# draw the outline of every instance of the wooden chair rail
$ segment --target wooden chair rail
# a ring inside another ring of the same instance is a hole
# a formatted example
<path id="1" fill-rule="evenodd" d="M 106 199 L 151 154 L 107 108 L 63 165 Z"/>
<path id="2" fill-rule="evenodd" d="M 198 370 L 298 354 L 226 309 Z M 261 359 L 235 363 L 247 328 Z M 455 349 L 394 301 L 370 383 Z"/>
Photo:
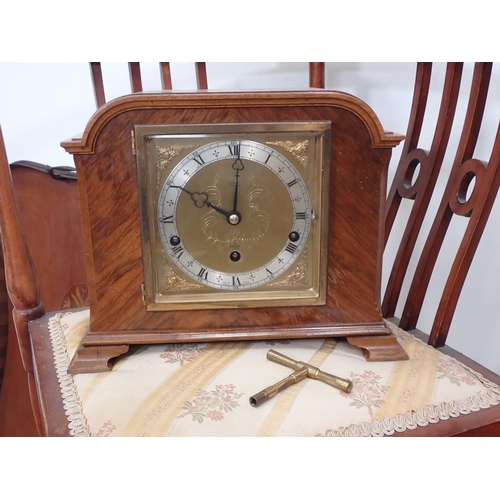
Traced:
<path id="1" fill-rule="evenodd" d="M 167 90 L 172 90 L 172 82 L 171 77 L 170 64 L 167 62 L 160 62 L 160 73 L 161 79 L 162 89 Z"/>
<path id="2" fill-rule="evenodd" d="M 312 88 L 325 88 L 325 62 L 309 62 L 309 86 Z"/>
<path id="3" fill-rule="evenodd" d="M 27 311 L 38 308 L 40 304 L 40 296 L 37 276 L 26 240 L 19 218 L 10 172 L 10 167 L 7 160 L 2 132 L 0 131 L 0 183 L 4 186 L 0 192 L 0 214 L 3 254 L 5 259 L 9 264 L 5 271 L 5 278 L 11 299 L 15 309 L 19 311 Z M 31 366 L 31 353 L 26 345 L 27 351 L 24 361 L 27 369 Z M 4 244 L 7 239 L 10 245 Z"/>
<path id="4" fill-rule="evenodd" d="M 2 251 L 0 246 L 0 393 L 1 391 L 7 350 L 8 328 L 8 298 L 6 288 L 4 266 L 4 261 Z"/>

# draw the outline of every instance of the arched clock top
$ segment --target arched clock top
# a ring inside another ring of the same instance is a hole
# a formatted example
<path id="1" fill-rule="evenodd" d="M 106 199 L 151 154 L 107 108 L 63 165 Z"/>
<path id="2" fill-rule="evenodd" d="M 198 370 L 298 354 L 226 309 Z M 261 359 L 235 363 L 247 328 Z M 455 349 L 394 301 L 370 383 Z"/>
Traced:
<path id="1" fill-rule="evenodd" d="M 403 135 L 385 131 L 374 111 L 363 101 L 347 93 L 335 91 L 311 90 L 304 91 L 218 92 L 186 92 L 178 93 L 166 91 L 151 93 L 137 93 L 112 100 L 99 109 L 90 119 L 82 135 L 62 142 L 61 146 L 68 152 L 72 154 L 93 154 L 100 133 L 105 126 L 117 116 L 127 112 L 140 110 L 177 109 L 215 109 L 272 108 L 306 108 L 310 107 L 342 109 L 350 112 L 359 118 L 367 130 L 374 148 L 394 148 L 404 139 Z"/>

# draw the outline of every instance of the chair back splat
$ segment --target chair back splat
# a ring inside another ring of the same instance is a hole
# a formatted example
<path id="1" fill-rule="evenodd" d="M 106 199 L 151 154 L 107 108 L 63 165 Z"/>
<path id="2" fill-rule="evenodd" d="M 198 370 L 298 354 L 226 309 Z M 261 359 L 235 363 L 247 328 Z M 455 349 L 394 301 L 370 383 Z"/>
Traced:
<path id="1" fill-rule="evenodd" d="M 461 215 L 469 218 L 466 230 L 455 258 L 441 298 L 428 342 L 437 347 L 444 346 L 462 287 L 498 190 L 500 179 L 498 164 L 500 139 L 497 134 L 490 159 L 487 164 L 473 158 L 486 103 L 492 68 L 492 63 L 475 63 L 467 109 L 456 153 L 446 187 L 411 283 L 400 322 L 400 327 L 408 331 L 416 327 L 434 267 L 453 215 Z M 403 198 L 413 200 L 410 216 L 391 270 L 382 306 L 384 316 L 389 318 L 394 316 L 417 239 L 432 196 L 448 145 L 452 126 L 454 121 L 463 68 L 463 63 L 448 63 L 441 103 L 434 136 L 430 150 L 426 152 L 418 147 L 427 101 L 432 69 L 432 63 L 418 63 L 414 96 L 405 145 L 388 198 L 386 210 L 386 243 Z M 467 194 L 473 180 L 475 184 L 473 194 Z M 415 175 L 417 167 L 421 168 L 419 174 Z"/>
<path id="2" fill-rule="evenodd" d="M 101 63 L 99 62 L 91 62 L 90 67 L 92 83 L 97 109 L 106 103 Z M 139 62 L 128 62 L 131 92 L 135 93 L 143 91 L 141 70 Z M 208 82 L 205 62 L 195 62 L 195 68 L 197 87 L 198 90 L 208 90 Z M 171 70 L 169 62 L 160 62 L 159 65 L 161 85 L 162 90 L 172 90 Z M 321 63 L 310 63 L 313 64 L 323 64 Z"/>
<path id="3" fill-rule="evenodd" d="M 101 63 L 99 62 L 90 62 L 90 68 L 91 76 L 95 99 L 96 107 L 99 108 L 106 103 Z M 310 88 L 325 88 L 325 62 L 309 62 L 309 84 Z M 140 62 L 128 62 L 131 90 L 134 93 L 143 91 Z M 195 67 L 196 81 L 198 90 L 208 90 L 208 85 L 206 62 L 195 62 Z M 172 84 L 170 62 L 160 62 L 159 65 L 161 85 L 162 90 L 172 90 Z"/>

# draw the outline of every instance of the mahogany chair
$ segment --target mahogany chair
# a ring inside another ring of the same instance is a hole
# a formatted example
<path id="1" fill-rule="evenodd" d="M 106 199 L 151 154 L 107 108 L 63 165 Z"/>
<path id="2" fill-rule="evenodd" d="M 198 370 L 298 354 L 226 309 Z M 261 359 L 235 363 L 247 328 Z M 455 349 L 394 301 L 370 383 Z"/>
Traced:
<path id="1" fill-rule="evenodd" d="M 88 305 L 88 297 L 77 187 L 75 167 L 52 167 L 29 161 L 16 161 L 11 164 L 12 179 L 19 214 L 37 273 L 40 289 L 40 300 L 48 310 L 68 309 Z M 11 314 L 13 306 L 8 297 L 5 288 L 0 288 L 0 294 L 2 311 L 0 316 L 2 323 L 0 334 L 0 375 L 4 373 L 3 384 L 0 377 L 0 435 L 37 435 L 30 402 L 25 370 Z"/>
<path id="2" fill-rule="evenodd" d="M 463 130 L 452 167 L 448 175 L 441 168 L 447 148 L 458 97 L 462 68 L 460 63 L 449 63 L 439 117 L 431 149 L 427 153 L 418 147 L 429 87 L 432 67 L 431 63 L 422 63 L 417 66 L 415 90 L 409 126 L 401 159 L 387 200 L 386 219 L 386 243 L 403 197 L 413 200 L 413 207 L 389 279 L 382 305 L 384 317 L 399 328 L 394 330 L 400 342 L 409 342 L 418 352 L 417 358 L 428 354 L 438 362 L 433 367 L 436 379 L 456 377 L 450 385 L 484 384 L 484 394 L 470 406 L 467 402 L 471 397 L 451 403 L 433 404 L 423 422 L 419 422 L 420 410 L 411 410 L 406 416 L 411 423 L 402 423 L 399 413 L 388 419 L 391 425 L 385 430 L 386 420 L 371 422 L 378 430 L 366 431 L 364 424 L 353 424 L 361 434 L 411 436 L 479 435 L 490 436 L 500 435 L 500 376 L 444 345 L 462 286 L 490 212 L 500 183 L 500 131 L 498 131 L 490 158 L 487 164 L 474 159 L 474 151 L 485 106 L 492 65 L 485 63 L 476 65 Z M 13 314 L 31 391 L 31 397 L 40 435 L 70 435 L 81 415 L 65 417 L 60 401 L 60 379 L 55 371 L 47 327 L 49 320 L 40 303 L 36 275 L 24 234 L 16 213 L 16 203 L 9 177 L 8 163 L 4 153 L 0 159 L 1 167 L 0 216 L 7 282 L 14 309 Z M 415 329 L 429 280 L 452 215 L 466 216 L 469 220 L 463 239 L 457 251 L 430 336 Z M 444 194 L 422 252 L 400 320 L 395 317 L 398 300 L 402 294 L 403 284 L 422 224 L 440 172 L 447 176 Z M 422 366 L 401 360 L 390 370 L 401 374 L 387 386 L 374 384 L 371 389 L 392 394 L 395 385 L 402 384 L 401 393 L 411 399 L 411 390 L 418 390 L 406 383 Z M 311 63 L 311 86 L 324 87 L 324 66 L 320 63 Z M 340 345 L 337 363 L 355 363 L 355 353 Z M 188 356 L 166 347 L 160 355 L 168 363 L 180 360 L 175 356 Z M 112 435 L 112 423 L 106 423 L 92 435 Z M 323 435 L 351 435 L 349 429 L 343 427 L 337 431 L 331 429 Z M 204 416 L 195 417 L 192 400 L 186 411 L 201 423 Z M 104 94 L 96 89 L 97 105 L 104 104 Z M 93 63 L 94 81 L 99 82 L 99 68 Z M 413 337 L 428 341 L 432 347 L 423 346 Z M 234 389 L 228 389 L 225 397 L 234 399 Z M 137 66 L 130 62 L 131 71 L 137 79 Z M 363 405 L 355 397 L 348 406 Z M 161 66 L 165 73 L 164 82 L 168 80 L 168 66 Z M 381 400 L 372 404 L 370 412 L 382 404 Z M 140 349 L 128 359 L 144 354 Z M 365 385 L 367 379 L 359 380 L 354 384 Z M 201 389 L 198 397 L 209 398 Z M 364 370 L 365 378 L 374 372 Z M 444 405 L 448 412 L 440 413 Z M 136 82 L 135 92 L 141 90 Z M 78 393 L 70 396 L 78 400 Z"/>
<path id="3" fill-rule="evenodd" d="M 404 330 L 412 330 L 416 328 L 433 270 L 448 229 L 454 216 L 461 216 L 469 219 L 465 233 L 452 265 L 430 333 L 429 343 L 435 347 L 441 347 L 445 344 L 455 309 L 472 260 L 492 208 L 499 187 L 498 156 L 500 147 L 497 134 L 488 163 L 473 158 L 485 110 L 492 69 L 492 63 L 477 63 L 474 68 L 467 110 L 462 124 L 460 138 L 443 195 L 412 280 L 399 323 Z M 432 72 L 432 63 L 420 63 L 417 68 L 417 79 L 411 117 L 404 148 L 388 197 L 386 212 L 385 241 L 387 245 L 402 199 L 411 200 L 413 206 L 392 268 L 383 302 L 384 317 L 393 317 L 400 298 L 403 282 L 408 272 L 410 260 L 441 170 L 456 112 L 463 69 L 463 63 L 451 63 L 447 65 L 441 104 L 432 143 L 428 152 L 418 147 Z"/>
<path id="4" fill-rule="evenodd" d="M 500 127 L 497 131 L 489 158 L 475 159 L 475 151 L 485 111 L 493 63 L 475 63 L 466 112 L 464 117 L 456 150 L 449 151 L 450 135 L 456 120 L 456 113 L 463 72 L 463 63 L 447 63 L 441 102 L 431 146 L 428 152 L 419 146 L 431 81 L 432 63 L 419 63 L 417 67 L 415 89 L 410 118 L 403 150 L 388 197 L 386 211 L 385 243 L 387 243 L 403 200 L 411 201 L 412 207 L 390 273 L 382 305 L 383 314 L 404 329 L 425 340 L 431 345 L 453 355 L 497 383 L 498 375 L 482 367 L 445 345 L 456 307 L 470 267 L 497 194 L 500 183 Z M 455 256 L 450 256 L 451 267 L 428 335 L 416 329 L 434 269 L 453 217 L 464 217 L 469 219 Z M 446 154 L 455 153 L 442 196 L 420 254 L 416 244 L 439 177 Z M 498 412 L 494 409 L 458 419 L 456 429 L 465 429 L 467 420 L 479 422 L 481 417 L 488 421 L 488 412 L 494 414 Z M 475 431 L 470 431 L 469 435 L 499 435 L 498 421 Z M 410 283 L 406 298 L 403 292 L 403 285 L 406 278 Z M 418 258 L 415 269 L 411 269 L 410 262 L 415 253 Z M 401 308 L 401 318 L 395 318 L 397 307 Z M 428 435 L 420 429 L 414 435 Z"/>

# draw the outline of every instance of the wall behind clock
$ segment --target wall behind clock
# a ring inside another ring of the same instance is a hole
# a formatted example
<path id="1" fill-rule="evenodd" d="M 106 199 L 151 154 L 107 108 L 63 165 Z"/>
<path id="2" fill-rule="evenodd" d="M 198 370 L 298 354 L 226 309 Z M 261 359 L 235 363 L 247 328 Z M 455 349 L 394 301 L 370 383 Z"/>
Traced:
<path id="1" fill-rule="evenodd" d="M 95 110 L 88 63 L 0 63 L 0 118 L 10 162 L 25 159 L 51 165 L 73 165 L 72 157 L 58 145 L 61 141 L 80 133 Z M 500 258 L 500 201 L 497 200 L 465 285 L 447 343 L 500 374 Z M 326 88 L 348 92 L 360 98 L 372 107 L 387 130 L 405 133 L 411 104 L 415 67 L 415 63 L 327 63 Z M 207 63 L 209 86 L 212 90 L 241 89 L 298 89 L 308 87 L 308 63 Z M 430 297 L 424 305 L 427 309 L 420 319 L 419 328 L 429 331 L 440 291 L 449 266 L 448 261 L 465 226 L 463 221 L 457 221 L 452 225 L 450 237 L 446 241 L 438 265 L 437 279 L 432 282 Z M 494 72 L 489 98 L 489 105 L 476 156 L 487 161 L 489 148 L 493 140 L 500 114 L 500 68 L 496 66 Z M 106 94 L 108 100 L 130 92 L 127 63 L 103 63 Z M 431 115 L 425 122 L 422 146 L 429 148 L 439 104 L 439 87 L 444 77 L 444 64 L 437 64 L 429 99 Z M 174 89 L 191 90 L 196 87 L 193 63 L 171 63 Z M 160 82 L 157 63 L 146 63 L 141 66 L 145 91 L 160 89 Z M 387 268 L 395 254 L 396 242 L 404 226 L 399 220 L 386 251 L 383 281 L 387 280 Z M 466 64 L 463 86 L 465 92 L 470 84 L 473 64 Z M 392 177 L 400 152 L 398 147 L 394 153 L 389 174 Z M 454 157 L 447 155 L 443 168 L 449 170 Z M 453 145 L 458 141 L 458 131 L 455 127 L 452 138 Z M 431 207 L 431 213 L 436 209 L 438 200 L 435 195 Z M 465 114 L 465 104 L 458 109 L 458 116 Z M 437 185 L 437 194 L 442 192 L 444 185 Z M 430 220 L 426 220 L 424 231 L 429 228 Z M 424 244 L 420 238 L 418 245 Z"/>

